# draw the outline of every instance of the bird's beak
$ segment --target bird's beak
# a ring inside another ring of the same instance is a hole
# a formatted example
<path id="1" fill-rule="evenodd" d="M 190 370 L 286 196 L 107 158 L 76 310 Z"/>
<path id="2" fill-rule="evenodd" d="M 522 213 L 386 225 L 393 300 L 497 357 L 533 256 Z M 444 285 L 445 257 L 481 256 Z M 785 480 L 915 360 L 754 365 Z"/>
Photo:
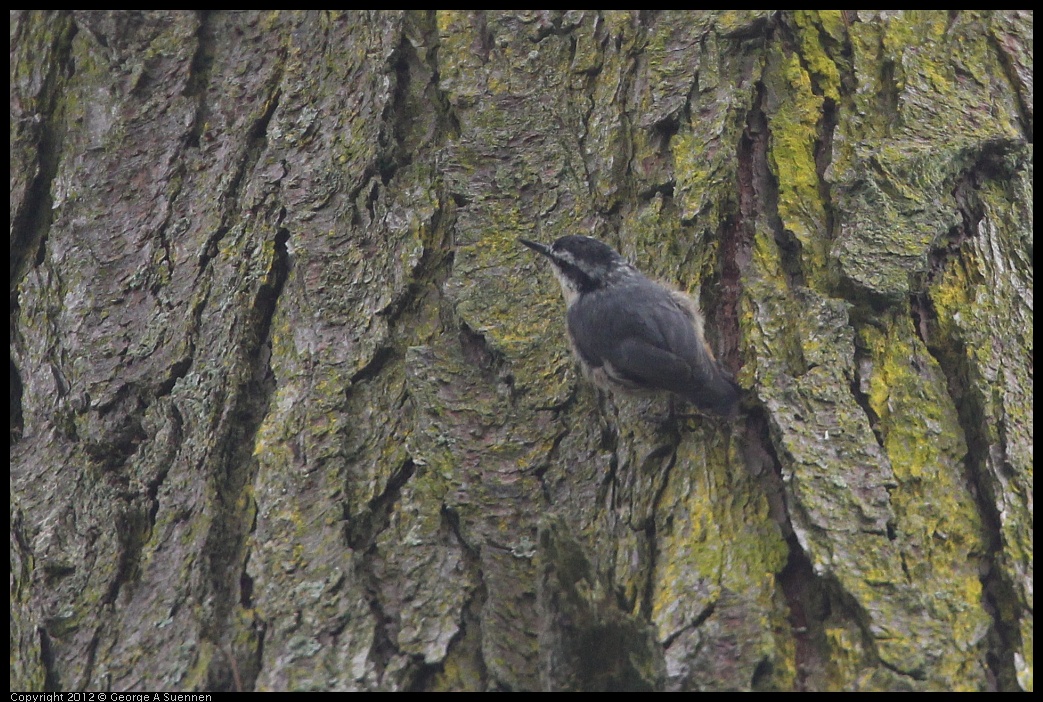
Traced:
<path id="1" fill-rule="evenodd" d="M 519 238 L 518 241 L 524 245 L 543 255 L 553 259 L 554 257 L 550 246 L 541 243 L 528 240 L 523 238 Z"/>

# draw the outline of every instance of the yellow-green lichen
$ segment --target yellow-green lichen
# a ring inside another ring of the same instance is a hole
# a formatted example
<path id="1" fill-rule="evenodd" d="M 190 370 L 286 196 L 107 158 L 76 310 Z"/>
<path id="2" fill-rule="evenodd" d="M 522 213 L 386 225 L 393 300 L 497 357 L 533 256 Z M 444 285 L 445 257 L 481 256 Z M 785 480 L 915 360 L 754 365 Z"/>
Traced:
<path id="1" fill-rule="evenodd" d="M 908 317 L 897 317 L 888 325 L 861 328 L 859 336 L 872 361 L 866 365 L 869 405 L 879 419 L 877 427 L 898 484 L 890 493 L 906 573 L 930 596 L 929 615 L 933 624 L 942 626 L 944 645 L 930 675 L 941 684 L 979 686 L 981 646 L 991 621 L 981 602 L 982 592 L 977 557 L 986 550 L 980 534 L 983 528 L 967 483 L 964 464 L 967 448 L 956 408 L 952 402 L 942 370 L 915 333 Z"/>
<path id="2" fill-rule="evenodd" d="M 794 21 L 799 31 L 801 57 L 814 76 L 822 95 L 836 102 L 840 101 L 840 74 L 836 64 L 822 42 L 822 32 L 836 41 L 841 41 L 846 34 L 846 28 L 842 16 L 843 11 L 835 10 L 821 10 L 817 11 L 793 11 Z"/>
<path id="3" fill-rule="evenodd" d="M 714 441 L 710 435 L 679 446 L 675 466 L 659 500 L 660 519 L 670 527 L 658 530 L 659 555 L 652 601 L 652 618 L 662 638 L 672 635 L 690 623 L 704 609 L 712 605 L 725 589 L 753 599 L 751 612 L 760 611 L 762 617 L 773 608 L 774 575 L 784 567 L 788 551 L 774 523 L 767 518 L 768 504 L 762 497 L 737 501 L 728 496 L 752 493 L 746 489 L 738 490 L 729 474 L 726 442 Z"/>
<path id="4" fill-rule="evenodd" d="M 820 182 L 815 159 L 815 152 L 824 99 L 813 92 L 810 79 L 796 54 L 790 54 L 771 64 L 766 81 L 777 81 L 778 105 L 767 113 L 771 136 L 769 153 L 772 167 L 778 182 L 778 213 L 784 227 L 800 241 L 805 276 L 811 285 L 820 284 L 827 272 L 826 263 L 828 239 L 823 235 L 826 216 L 820 193 Z"/>

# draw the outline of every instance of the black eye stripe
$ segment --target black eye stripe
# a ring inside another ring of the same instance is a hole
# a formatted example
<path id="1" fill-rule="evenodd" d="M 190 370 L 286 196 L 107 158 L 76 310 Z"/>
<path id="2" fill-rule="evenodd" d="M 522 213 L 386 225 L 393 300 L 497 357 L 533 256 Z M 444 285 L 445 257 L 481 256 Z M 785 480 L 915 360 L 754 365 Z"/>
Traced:
<path id="1" fill-rule="evenodd" d="M 581 292 L 586 292 L 595 289 L 597 286 L 593 279 L 581 269 L 572 264 L 562 260 L 558 262 L 564 274 L 570 279 L 576 282 L 578 287 Z"/>

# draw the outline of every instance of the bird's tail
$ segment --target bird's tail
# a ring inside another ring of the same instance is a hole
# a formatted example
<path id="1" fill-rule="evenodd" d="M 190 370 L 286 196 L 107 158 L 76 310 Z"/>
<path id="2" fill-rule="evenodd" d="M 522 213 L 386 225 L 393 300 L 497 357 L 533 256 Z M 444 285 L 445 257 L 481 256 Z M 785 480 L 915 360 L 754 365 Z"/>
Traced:
<path id="1" fill-rule="evenodd" d="M 703 379 L 691 385 L 692 389 L 684 394 L 684 399 L 702 410 L 727 418 L 733 418 L 737 415 L 741 389 L 728 371 L 714 361 Z"/>

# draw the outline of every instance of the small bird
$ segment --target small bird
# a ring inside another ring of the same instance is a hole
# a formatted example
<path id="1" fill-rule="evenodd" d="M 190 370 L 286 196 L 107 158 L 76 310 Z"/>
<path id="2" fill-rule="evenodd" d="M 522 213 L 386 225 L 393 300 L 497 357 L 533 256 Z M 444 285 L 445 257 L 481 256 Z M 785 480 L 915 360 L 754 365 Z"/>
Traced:
<path id="1" fill-rule="evenodd" d="M 548 258 L 564 295 L 567 311 L 567 326 L 572 349 L 585 375 L 599 387 L 631 393 L 666 391 L 673 393 L 701 409 L 723 416 L 735 416 L 740 390 L 729 373 L 716 360 L 704 338 L 702 316 L 695 301 L 687 295 L 649 279 L 609 246 L 592 237 L 571 235 L 560 238 L 550 246 L 521 238 L 519 242 Z"/>

